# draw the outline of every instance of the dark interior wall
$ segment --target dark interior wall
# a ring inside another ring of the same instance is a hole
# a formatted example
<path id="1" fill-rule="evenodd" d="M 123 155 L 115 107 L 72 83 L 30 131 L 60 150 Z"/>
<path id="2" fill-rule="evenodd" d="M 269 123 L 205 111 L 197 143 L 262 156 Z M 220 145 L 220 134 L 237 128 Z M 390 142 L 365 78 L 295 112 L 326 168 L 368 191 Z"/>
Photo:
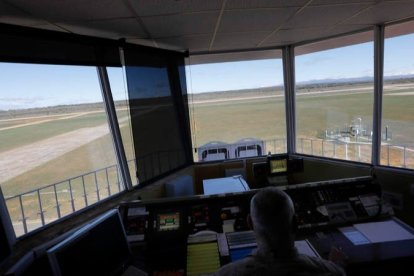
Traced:
<path id="1" fill-rule="evenodd" d="M 406 170 L 386 168 L 382 167 L 374 167 L 370 165 L 351 162 L 328 160 L 304 156 L 303 159 L 304 168 L 303 172 L 295 172 L 289 175 L 290 183 L 299 183 L 310 182 L 351 177 L 374 175 L 381 186 L 384 200 L 391 201 L 396 216 L 408 224 L 414 227 L 414 218 L 413 214 L 414 206 L 414 172 Z"/>
<path id="2" fill-rule="evenodd" d="M 414 173 L 411 171 L 400 170 L 387 168 L 376 167 L 374 172 L 382 188 L 384 195 L 383 195 L 386 200 L 391 200 L 391 204 L 393 205 L 395 214 L 396 216 L 408 224 L 414 227 Z"/>
<path id="3" fill-rule="evenodd" d="M 363 164 L 352 162 L 339 161 L 302 156 L 300 157 L 303 158 L 303 171 L 295 172 L 290 173 L 288 177 L 289 179 L 289 183 L 300 183 L 320 181 L 334 179 L 348 178 L 350 177 L 367 176 L 371 175 L 372 167 L 367 164 Z"/>

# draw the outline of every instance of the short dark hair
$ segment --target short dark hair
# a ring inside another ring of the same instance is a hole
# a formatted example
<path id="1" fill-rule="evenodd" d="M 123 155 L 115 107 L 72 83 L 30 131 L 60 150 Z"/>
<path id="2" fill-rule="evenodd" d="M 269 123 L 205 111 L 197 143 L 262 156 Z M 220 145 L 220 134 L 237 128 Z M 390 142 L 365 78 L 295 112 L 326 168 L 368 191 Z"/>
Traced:
<path id="1" fill-rule="evenodd" d="M 261 190 L 252 198 L 250 206 L 250 213 L 259 248 L 264 247 L 278 255 L 283 254 L 290 254 L 294 248 L 294 235 L 292 228 L 294 217 L 294 206 L 290 197 L 283 191 L 275 187 L 268 187 Z"/>

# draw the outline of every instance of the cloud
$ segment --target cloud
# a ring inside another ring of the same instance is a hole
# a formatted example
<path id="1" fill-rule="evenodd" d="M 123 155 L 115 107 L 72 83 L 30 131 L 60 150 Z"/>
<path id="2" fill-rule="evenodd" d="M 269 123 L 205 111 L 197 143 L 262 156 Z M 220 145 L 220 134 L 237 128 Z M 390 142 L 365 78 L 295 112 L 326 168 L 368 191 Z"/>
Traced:
<path id="1" fill-rule="evenodd" d="M 45 106 L 45 102 L 50 102 L 50 99 L 43 97 L 2 97 L 1 99 L 0 97 L 1 106 L 0 104 L 0 109 L 3 110 L 23 109 L 36 107 Z"/>
<path id="2" fill-rule="evenodd" d="M 308 60 L 303 62 L 303 65 L 308 66 L 314 66 L 318 64 L 324 63 L 328 61 L 332 60 L 332 57 L 328 56 L 315 56 Z"/>

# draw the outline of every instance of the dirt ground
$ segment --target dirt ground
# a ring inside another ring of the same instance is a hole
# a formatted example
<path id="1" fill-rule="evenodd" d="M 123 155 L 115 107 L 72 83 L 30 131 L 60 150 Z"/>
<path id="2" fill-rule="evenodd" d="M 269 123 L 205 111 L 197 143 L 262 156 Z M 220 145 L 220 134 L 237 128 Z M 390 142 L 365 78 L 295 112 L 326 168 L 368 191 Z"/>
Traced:
<path id="1" fill-rule="evenodd" d="M 109 133 L 109 129 L 107 124 L 105 124 L 100 126 L 88 128 L 84 128 L 76 130 L 24 146 L 0 153 L 0 174 L 1 176 L 0 183 L 3 183 L 21 174 L 69 152 L 83 145 L 101 137 Z"/>

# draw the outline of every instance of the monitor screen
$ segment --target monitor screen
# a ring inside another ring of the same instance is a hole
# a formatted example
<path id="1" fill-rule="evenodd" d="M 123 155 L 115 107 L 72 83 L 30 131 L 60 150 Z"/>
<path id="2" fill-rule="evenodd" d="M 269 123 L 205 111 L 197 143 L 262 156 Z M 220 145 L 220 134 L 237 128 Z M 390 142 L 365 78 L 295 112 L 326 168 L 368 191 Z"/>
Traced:
<path id="1" fill-rule="evenodd" d="M 117 275 L 126 267 L 130 259 L 131 254 L 122 223 L 118 210 L 111 210 L 92 222 L 81 228 L 72 235 L 47 251 L 54 275 L 68 276 L 71 275 Z"/>
<path id="2" fill-rule="evenodd" d="M 287 173 L 287 157 L 283 156 L 271 156 L 269 157 L 268 158 L 268 164 L 269 174 L 272 175 L 282 174 Z"/>
<path id="3" fill-rule="evenodd" d="M 180 227 L 180 213 L 178 212 L 169 212 L 167 213 L 162 213 L 158 214 L 157 219 L 157 230 L 160 231 L 165 231 L 178 230 Z"/>

